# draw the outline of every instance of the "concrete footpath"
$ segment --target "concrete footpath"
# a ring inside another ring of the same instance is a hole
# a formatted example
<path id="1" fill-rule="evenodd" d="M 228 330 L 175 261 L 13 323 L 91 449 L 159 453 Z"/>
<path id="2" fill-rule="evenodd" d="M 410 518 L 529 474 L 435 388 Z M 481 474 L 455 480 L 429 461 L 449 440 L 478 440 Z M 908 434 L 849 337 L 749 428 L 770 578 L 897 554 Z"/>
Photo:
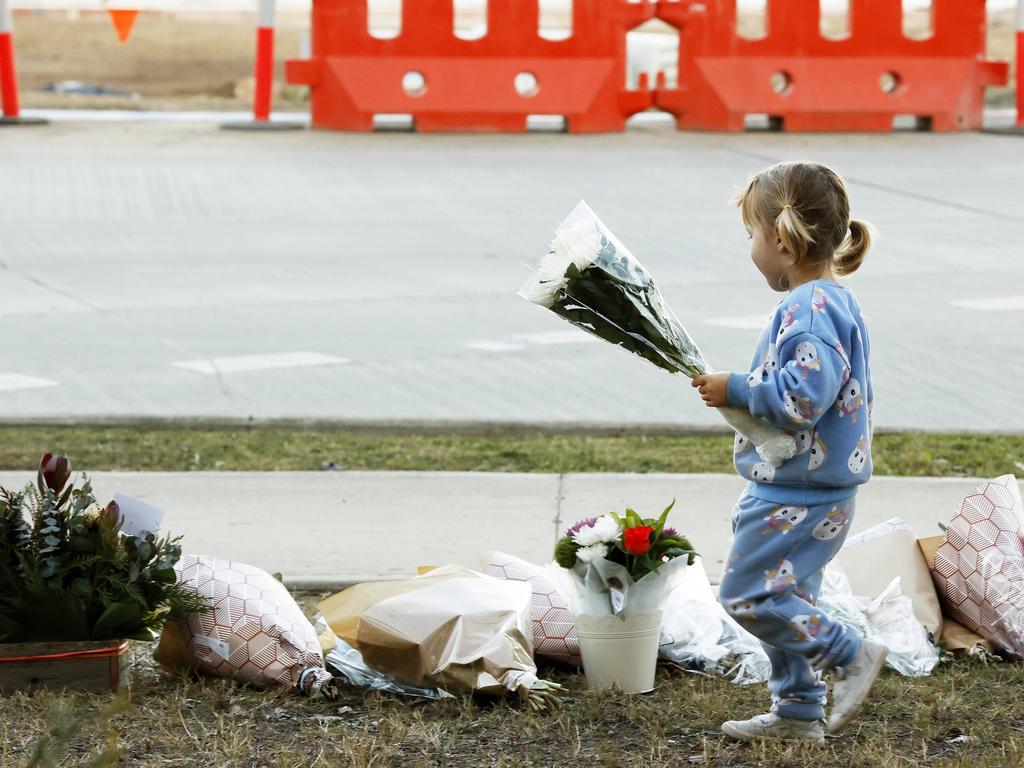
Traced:
<path id="1" fill-rule="evenodd" d="M 420 472 L 231 472 L 161 473 L 97 472 L 91 476 L 99 500 L 106 501 L 117 491 L 157 504 L 167 511 L 164 530 L 183 535 L 185 551 L 242 561 L 283 575 L 289 586 L 332 589 L 363 580 L 398 578 L 415 575 L 418 564 L 440 565 L 452 562 L 478 567 L 477 552 L 497 548 L 535 562 L 549 561 L 556 535 L 580 518 L 632 507 L 645 516 L 656 516 L 674 497 L 678 503 L 668 519 L 703 553 L 711 581 L 717 582 L 731 541 L 730 515 L 745 482 L 731 474 L 531 474 Z M 962 478 L 915 478 L 877 477 L 860 490 L 852 534 L 897 515 L 909 520 L 921 537 L 939 533 L 938 523 L 947 521 L 981 480 Z M 13 489 L 33 479 L 29 473 L 0 472 L 0 485 Z"/>

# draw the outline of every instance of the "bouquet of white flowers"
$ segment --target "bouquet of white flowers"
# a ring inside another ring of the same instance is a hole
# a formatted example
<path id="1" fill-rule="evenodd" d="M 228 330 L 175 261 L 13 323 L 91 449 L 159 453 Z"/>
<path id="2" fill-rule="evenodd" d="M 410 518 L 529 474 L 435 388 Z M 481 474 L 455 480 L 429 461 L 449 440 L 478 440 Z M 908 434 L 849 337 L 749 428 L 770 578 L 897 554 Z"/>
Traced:
<path id="1" fill-rule="evenodd" d="M 649 273 L 607 228 L 585 202 L 581 201 L 557 229 L 537 272 L 520 292 L 525 299 L 550 309 L 574 325 L 623 348 L 672 373 L 680 372 L 691 378 L 714 371 L 695 343 L 668 306 Z M 795 438 L 762 419 L 738 408 L 720 408 L 720 412 L 731 427 L 752 441 L 761 457 L 775 467 L 796 454 Z"/>

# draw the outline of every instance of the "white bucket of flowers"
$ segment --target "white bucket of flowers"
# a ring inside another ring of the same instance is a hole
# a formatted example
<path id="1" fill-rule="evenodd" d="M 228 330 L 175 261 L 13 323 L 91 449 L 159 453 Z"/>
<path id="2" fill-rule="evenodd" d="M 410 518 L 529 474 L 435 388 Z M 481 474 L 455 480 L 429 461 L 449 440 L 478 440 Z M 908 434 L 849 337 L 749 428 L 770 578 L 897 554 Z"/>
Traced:
<path id="1" fill-rule="evenodd" d="M 588 685 L 593 688 L 617 687 L 628 694 L 653 691 L 663 606 L 665 599 L 696 555 L 688 540 L 664 523 L 674 502 L 656 519 L 645 519 L 629 508 L 623 517 L 613 513 L 580 521 L 568 529 L 555 546 L 555 562 L 550 567 L 551 575 L 569 597 Z"/>

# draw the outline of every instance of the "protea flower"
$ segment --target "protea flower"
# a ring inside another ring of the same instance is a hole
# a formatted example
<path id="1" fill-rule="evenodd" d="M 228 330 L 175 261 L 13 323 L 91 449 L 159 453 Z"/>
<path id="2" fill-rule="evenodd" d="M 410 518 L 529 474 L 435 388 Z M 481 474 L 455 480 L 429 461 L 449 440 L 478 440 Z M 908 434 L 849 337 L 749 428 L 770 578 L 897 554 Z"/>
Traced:
<path id="1" fill-rule="evenodd" d="M 71 464 L 69 458 L 63 454 L 55 456 L 48 452 L 41 459 L 38 472 L 40 492 L 44 492 L 44 486 L 52 491 L 55 495 L 59 495 L 64 488 L 71 475 Z"/>

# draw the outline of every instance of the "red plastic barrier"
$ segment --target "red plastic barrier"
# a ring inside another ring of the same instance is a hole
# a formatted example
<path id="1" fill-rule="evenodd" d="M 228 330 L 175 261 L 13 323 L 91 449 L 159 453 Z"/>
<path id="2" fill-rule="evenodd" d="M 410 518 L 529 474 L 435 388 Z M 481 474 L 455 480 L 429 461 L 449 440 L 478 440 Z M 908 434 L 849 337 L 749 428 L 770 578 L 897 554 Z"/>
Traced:
<path id="1" fill-rule="evenodd" d="M 372 130 L 374 114 L 391 113 L 412 114 L 418 131 L 525 131 L 527 114 L 564 114 L 570 132 L 621 131 L 627 117 L 652 105 L 651 91 L 625 89 L 626 30 L 654 16 L 653 3 L 630 3 L 623 0 L 574 0 L 572 37 L 564 40 L 547 40 L 538 35 L 538 0 L 487 0 L 487 35 L 472 41 L 454 36 L 452 0 L 403 0 L 400 35 L 392 39 L 377 39 L 368 33 L 366 0 L 314 0 L 312 20 L 312 60 L 286 62 L 289 83 L 311 85 L 312 117 L 314 127 L 363 131 Z M 513 83 L 524 72 L 534 77 L 536 87 L 520 92 Z M 403 89 L 403 78 L 411 72 L 423 76 L 420 88 Z"/>
<path id="2" fill-rule="evenodd" d="M 933 0 L 934 35 L 919 41 L 902 36 L 901 0 L 850 0 L 851 36 L 840 40 L 825 39 L 819 32 L 819 0 L 788 0 L 784 5 L 776 0 L 768 0 L 768 35 L 756 41 L 737 37 L 735 0 L 658 0 L 657 15 L 680 30 L 679 88 L 657 88 L 654 104 L 676 116 L 680 129 L 743 131 L 745 114 L 767 114 L 775 125 L 793 131 L 891 131 L 895 115 L 914 115 L 921 126 L 943 131 L 981 128 L 985 86 L 1006 83 L 1009 65 L 985 60 L 985 0 Z"/>
<path id="3" fill-rule="evenodd" d="M 1017 127 L 1024 127 L 1024 0 L 1018 0 L 1016 12 L 1016 106 L 1017 110 L 1016 123 Z"/>

